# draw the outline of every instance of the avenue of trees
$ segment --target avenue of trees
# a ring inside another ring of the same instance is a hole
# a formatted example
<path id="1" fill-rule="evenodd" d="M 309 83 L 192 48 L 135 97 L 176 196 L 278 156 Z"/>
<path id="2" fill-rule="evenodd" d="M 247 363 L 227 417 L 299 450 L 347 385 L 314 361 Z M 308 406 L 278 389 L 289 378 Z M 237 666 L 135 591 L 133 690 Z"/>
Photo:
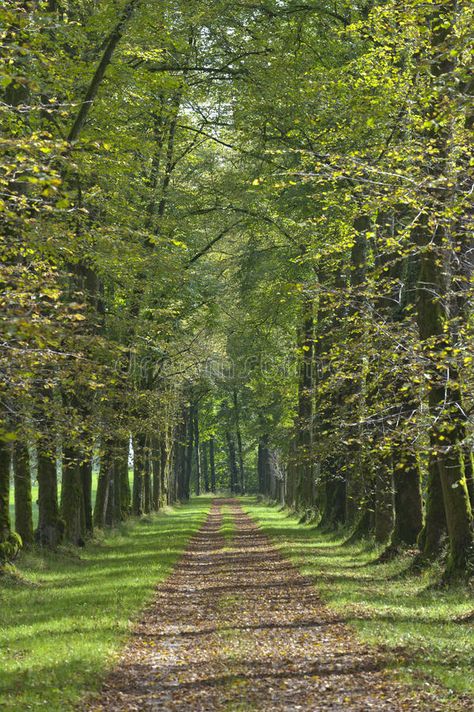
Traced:
<path id="1" fill-rule="evenodd" d="M 465 0 L 262 0 L 101 0 L 5 0 L 1 6 L 0 146 L 1 349 L 0 354 L 0 560 L 13 560 L 21 546 L 84 545 L 94 530 L 218 487 L 259 492 L 283 503 L 326 530 L 346 527 L 351 539 L 374 536 L 390 557 L 403 548 L 417 549 L 419 565 L 442 557 L 447 579 L 472 575 L 474 564 L 473 390 L 474 386 L 473 297 L 473 5 Z M 12 491 L 15 504 L 13 522 L 8 511 Z"/>

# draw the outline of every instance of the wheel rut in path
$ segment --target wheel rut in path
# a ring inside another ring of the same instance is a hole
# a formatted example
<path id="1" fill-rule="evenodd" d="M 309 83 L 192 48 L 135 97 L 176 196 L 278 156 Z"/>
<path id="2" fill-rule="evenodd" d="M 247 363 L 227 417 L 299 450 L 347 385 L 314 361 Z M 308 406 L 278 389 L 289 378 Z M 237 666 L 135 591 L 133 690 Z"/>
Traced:
<path id="1" fill-rule="evenodd" d="M 170 577 L 158 587 L 153 601 L 135 627 L 132 638 L 98 698 L 85 709 L 90 711 L 177 710 L 191 712 L 222 710 L 329 710 L 395 712 L 402 710 L 434 712 L 447 708 L 426 693 L 415 692 L 395 681 L 384 667 L 382 655 L 358 642 L 341 620 L 321 603 L 313 582 L 303 576 L 280 553 L 234 500 L 216 499 L 205 523 L 194 537 Z M 233 532 L 224 536 L 222 508 L 231 515 Z M 458 708 L 450 701 L 450 712 Z"/>

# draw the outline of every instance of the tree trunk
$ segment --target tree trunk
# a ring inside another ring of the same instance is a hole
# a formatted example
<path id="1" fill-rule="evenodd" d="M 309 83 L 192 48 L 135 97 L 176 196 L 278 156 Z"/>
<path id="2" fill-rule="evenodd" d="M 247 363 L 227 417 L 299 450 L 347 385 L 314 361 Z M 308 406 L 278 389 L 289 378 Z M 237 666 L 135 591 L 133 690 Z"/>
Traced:
<path id="1" fill-rule="evenodd" d="M 161 469 L 161 443 L 159 439 L 155 437 L 152 441 L 152 464 L 153 476 L 152 499 L 152 507 L 155 512 L 162 508 L 162 481 L 163 481 Z"/>
<path id="2" fill-rule="evenodd" d="M 380 457 L 375 464 L 376 468 L 375 477 L 375 538 L 378 543 L 384 543 L 388 541 L 392 532 L 394 523 L 393 508 L 393 494 L 392 465 L 391 456 L 387 454 Z"/>
<path id="3" fill-rule="evenodd" d="M 64 524 L 59 515 L 57 483 L 57 471 L 56 458 L 49 453 L 39 449 L 38 456 L 38 504 L 39 516 L 38 527 L 35 534 L 35 538 L 41 546 L 55 547 L 60 543 L 63 537 L 64 529 Z"/>
<path id="4" fill-rule="evenodd" d="M 459 90 L 454 85 L 454 61 L 451 49 L 455 41 L 457 6 L 455 0 L 433 6 L 428 16 L 431 33 L 431 54 L 427 64 L 431 93 L 423 128 L 430 160 L 427 167 L 430 179 L 425 211 L 416 227 L 417 242 L 421 250 L 421 268 L 418 289 L 418 326 L 426 360 L 429 392 L 428 399 L 432 423 L 431 441 L 434 445 L 433 455 L 437 458 L 449 537 L 449 555 L 446 571 L 447 576 L 465 576 L 472 568 L 474 561 L 474 535 L 472 525 L 472 513 L 466 479 L 463 447 L 466 434 L 459 380 L 452 356 L 452 325 L 450 321 L 447 252 L 451 239 L 445 219 L 440 213 L 452 194 L 452 156 L 451 127 L 446 118 L 446 95 Z"/>
<path id="5" fill-rule="evenodd" d="M 169 449 L 168 443 L 170 440 L 165 432 L 162 439 L 160 449 L 160 470 L 161 492 L 161 502 L 160 506 L 164 506 L 166 504 L 172 504 L 176 498 L 176 494 L 173 489 L 171 481 L 171 476 L 172 468 L 171 464 L 172 458 L 172 449 Z"/>
<path id="6" fill-rule="evenodd" d="M 147 437 L 144 453 L 144 485 L 143 489 L 144 497 L 144 504 L 143 508 L 145 513 L 148 514 L 152 511 L 152 474 L 151 470 L 152 466 L 151 450 L 148 438 Z"/>
<path id="7" fill-rule="evenodd" d="M 31 472 L 29 458 L 28 449 L 25 443 L 16 440 L 13 454 L 14 478 L 15 516 L 15 530 L 21 537 L 24 546 L 31 545 L 34 541 L 32 510 Z"/>
<path id="8" fill-rule="evenodd" d="M 211 489 L 211 492 L 216 493 L 216 481 L 215 458 L 215 439 L 212 435 L 209 442 L 209 451 L 210 465 L 211 481 L 210 485 Z"/>
<path id="9" fill-rule="evenodd" d="M 208 441 L 202 443 L 202 466 L 204 486 L 204 490 L 207 494 L 209 491 L 209 479 L 208 456 Z"/>
<path id="10" fill-rule="evenodd" d="M 231 493 L 234 494 L 238 491 L 238 474 L 236 456 L 235 444 L 231 434 L 228 430 L 226 436 L 228 451 L 229 475 L 229 484 Z"/>
<path id="11" fill-rule="evenodd" d="M 193 407 L 191 404 L 186 416 L 186 436 L 185 469 L 185 476 L 184 499 L 187 501 L 190 497 L 191 486 L 192 466 L 194 435 L 194 418 Z"/>
<path id="12" fill-rule="evenodd" d="M 240 491 L 243 495 L 245 491 L 245 474 L 243 456 L 243 451 L 240 424 L 240 416 L 238 398 L 237 390 L 235 388 L 233 392 L 233 397 L 235 420 L 235 425 L 237 448 L 240 483 Z"/>
<path id="13" fill-rule="evenodd" d="M 443 541 L 447 533 L 446 517 L 440 476 L 437 458 L 433 453 L 434 449 L 434 443 L 433 441 L 429 460 L 426 499 L 426 510 L 424 526 L 420 533 L 418 543 L 422 556 L 428 560 L 434 559 L 440 555 L 442 550 Z"/>
<path id="14" fill-rule="evenodd" d="M 83 545 L 85 534 L 85 520 L 83 487 L 81 479 L 81 454 L 76 448 L 65 448 L 63 454 L 62 467 L 61 512 L 65 527 L 64 530 L 64 537 L 67 542 L 76 545 Z"/>
<path id="15" fill-rule="evenodd" d="M 201 493 L 201 474 L 200 451 L 199 428 L 198 410 L 196 406 L 194 417 L 194 441 L 195 463 L 195 472 L 196 490 L 196 494 L 198 497 Z"/>
<path id="16" fill-rule="evenodd" d="M 10 505 L 10 449 L 6 443 L 0 441 L 0 565 L 5 562 L 12 559 L 18 550 L 19 540 L 14 548 L 14 536 L 11 528 L 10 513 L 9 509 Z"/>
<path id="17" fill-rule="evenodd" d="M 423 512 L 419 462 L 416 453 L 412 452 L 407 448 L 402 448 L 404 453 L 404 460 L 399 462 L 400 467 L 396 468 L 393 473 L 394 493 L 394 509 L 395 523 L 390 546 L 397 547 L 401 545 L 415 546 L 423 524 Z M 395 443 L 395 450 L 398 444 Z"/>
<path id="18" fill-rule="evenodd" d="M 101 448 L 99 476 L 98 479 L 96 497 L 93 517 L 94 525 L 99 528 L 104 528 L 106 524 L 107 512 L 109 504 L 109 497 L 111 486 L 111 471 L 113 466 L 110 449 L 108 443 L 104 443 Z"/>
<path id="19" fill-rule="evenodd" d="M 298 414 L 296 430 L 299 474 L 296 492 L 296 498 L 297 508 L 301 510 L 313 509 L 314 504 L 312 446 L 313 386 L 313 362 L 314 340 L 313 299 L 311 295 L 305 294 L 303 300 L 301 320 L 302 320 L 299 346 L 302 352 L 299 370 L 298 397 Z"/>
<path id="20" fill-rule="evenodd" d="M 144 478 L 146 465 L 145 442 L 145 436 L 141 435 L 136 435 L 133 440 L 134 454 L 133 480 L 132 501 L 132 511 L 135 516 L 142 516 L 144 509 Z"/>
<path id="21" fill-rule="evenodd" d="M 90 457 L 81 463 L 80 468 L 80 473 L 82 486 L 84 510 L 85 531 L 90 536 L 93 532 L 93 523 L 92 500 L 92 481 L 93 477 L 92 466 L 92 460 Z"/>

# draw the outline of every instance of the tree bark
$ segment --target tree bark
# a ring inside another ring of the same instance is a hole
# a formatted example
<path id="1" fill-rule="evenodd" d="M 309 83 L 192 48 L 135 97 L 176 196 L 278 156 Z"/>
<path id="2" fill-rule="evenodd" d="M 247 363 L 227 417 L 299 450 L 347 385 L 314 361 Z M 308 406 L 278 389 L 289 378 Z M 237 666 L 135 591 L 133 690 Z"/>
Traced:
<path id="1" fill-rule="evenodd" d="M 296 491 L 296 500 L 297 508 L 301 510 L 313 509 L 314 503 L 314 496 L 312 451 L 313 381 L 314 324 L 313 315 L 313 297 L 306 293 L 303 297 L 301 320 L 300 342 L 299 346 L 302 352 L 299 370 L 298 395 L 298 414 L 296 432 L 299 474 Z"/>
<path id="2" fill-rule="evenodd" d="M 21 537 L 24 546 L 31 545 L 34 541 L 32 510 L 31 472 L 27 445 L 20 440 L 16 440 L 14 448 L 13 455 L 14 483 L 15 513 L 15 530 Z"/>
<path id="3" fill-rule="evenodd" d="M 38 527 L 35 534 L 35 538 L 41 546 L 55 547 L 62 541 L 64 530 L 64 523 L 59 515 L 57 481 L 56 458 L 48 452 L 39 448 L 38 457 L 38 502 L 39 516 Z"/>
<path id="4" fill-rule="evenodd" d="M 132 497 L 132 511 L 135 516 L 142 516 L 144 509 L 144 477 L 146 465 L 145 458 L 145 436 L 140 434 L 135 436 L 133 441 L 134 453 L 133 482 Z"/>
<path id="5" fill-rule="evenodd" d="M 209 443 L 210 472 L 211 474 L 211 482 L 210 484 L 211 492 L 216 493 L 216 480 L 215 457 L 215 440 L 214 436 L 211 436 Z"/>
<path id="6" fill-rule="evenodd" d="M 92 496 L 92 481 L 93 477 L 92 466 L 92 459 L 89 457 L 80 464 L 80 473 L 82 486 L 84 509 L 84 517 L 86 534 L 91 535 L 93 532 L 93 519 Z"/>
<path id="7" fill-rule="evenodd" d="M 85 520 L 83 487 L 81 479 L 81 463 L 82 459 L 81 454 L 76 448 L 65 448 L 63 452 L 62 469 L 61 508 L 61 512 L 65 527 L 64 530 L 64 537 L 67 542 L 76 545 L 83 545 L 85 534 Z"/>

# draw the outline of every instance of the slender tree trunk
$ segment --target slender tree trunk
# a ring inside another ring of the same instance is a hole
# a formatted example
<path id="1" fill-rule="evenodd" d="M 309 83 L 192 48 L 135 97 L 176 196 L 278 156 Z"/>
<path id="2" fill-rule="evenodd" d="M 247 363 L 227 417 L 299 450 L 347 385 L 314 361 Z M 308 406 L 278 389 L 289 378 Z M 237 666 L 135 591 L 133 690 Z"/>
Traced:
<path id="1" fill-rule="evenodd" d="M 70 130 L 67 139 L 69 143 L 74 142 L 78 137 L 87 119 L 89 113 L 111 60 L 115 49 L 122 36 L 126 26 L 134 10 L 139 4 L 140 0 L 130 0 L 126 4 L 122 12 L 116 25 L 110 34 L 106 42 L 101 59 L 94 73 L 73 125 Z"/>
<path id="2" fill-rule="evenodd" d="M 302 352 L 299 373 L 298 397 L 297 442 L 299 476 L 297 484 L 296 495 L 297 508 L 301 510 L 313 509 L 314 503 L 314 495 L 312 450 L 313 382 L 314 323 L 313 318 L 313 297 L 306 293 L 303 298 L 302 313 L 302 323 L 300 335 L 301 342 L 300 347 Z"/>
<path id="3" fill-rule="evenodd" d="M 209 491 L 209 478 L 208 455 L 208 443 L 206 440 L 202 445 L 202 467 L 204 486 L 204 490 L 207 494 Z"/>
<path id="4" fill-rule="evenodd" d="M 31 545 L 34 540 L 32 510 L 32 501 L 31 472 L 27 445 L 19 439 L 15 444 L 13 455 L 14 478 L 15 516 L 15 530 L 21 537 L 24 546 Z"/>
<path id="5" fill-rule="evenodd" d="M 240 414 L 239 407 L 237 390 L 234 388 L 233 395 L 234 411 L 235 415 L 237 451 L 238 459 L 240 482 L 240 491 L 243 495 L 245 491 L 245 473 L 243 455 L 242 439 L 240 425 Z"/>
<path id="6" fill-rule="evenodd" d="M 229 474 L 229 484 L 231 493 L 234 494 L 238 491 L 238 474 L 236 456 L 235 444 L 231 434 L 228 430 L 226 433 L 226 437 L 228 452 Z"/>
<path id="7" fill-rule="evenodd" d="M 211 492 L 216 493 L 216 480 L 215 457 L 215 440 L 214 436 L 211 436 L 209 443 L 210 470 L 211 476 Z"/>
<path id="8" fill-rule="evenodd" d="M 109 443 L 102 443 L 100 458 L 100 465 L 96 496 L 93 517 L 94 526 L 98 528 L 104 528 L 106 524 L 108 506 L 111 487 L 112 470 L 113 464 Z"/>
<path id="9" fill-rule="evenodd" d="M 160 453 L 160 470 L 161 492 L 161 502 L 160 506 L 164 506 L 166 503 L 170 504 L 175 501 L 176 497 L 171 481 L 172 464 L 172 446 L 170 449 L 168 444 L 171 440 L 165 431 L 161 442 Z"/>
<path id="10" fill-rule="evenodd" d="M 90 457 L 81 463 L 80 468 L 80 474 L 82 486 L 84 509 L 84 513 L 85 529 L 87 534 L 90 535 L 93 533 L 93 522 L 92 499 L 92 481 L 93 477 L 92 466 L 92 460 Z"/>
<path id="11" fill-rule="evenodd" d="M 152 509 L 152 474 L 151 470 L 152 462 L 149 440 L 147 438 L 145 442 L 144 457 L 144 485 L 143 489 L 144 499 L 144 504 L 143 508 L 145 513 L 149 514 Z"/>
<path id="12" fill-rule="evenodd" d="M 187 440 L 185 458 L 185 478 L 184 499 L 187 501 L 190 497 L 191 483 L 194 436 L 194 410 L 192 405 L 190 405 L 186 417 L 186 434 Z"/>
<path id="13" fill-rule="evenodd" d="M 194 439 L 195 461 L 196 492 L 197 497 L 201 494 L 201 473 L 200 450 L 199 427 L 199 423 L 198 410 L 196 406 L 194 417 Z"/>
<path id="14" fill-rule="evenodd" d="M 11 547 L 12 539 L 12 533 L 9 509 L 10 505 L 10 449 L 6 443 L 0 441 L 0 565 L 5 561 L 11 558 L 13 553 Z"/>
<path id="15" fill-rule="evenodd" d="M 375 538 L 377 542 L 384 543 L 389 540 L 393 529 L 394 517 L 392 466 L 391 454 L 381 455 L 375 462 Z"/>
<path id="16" fill-rule="evenodd" d="M 187 430 L 186 419 L 187 415 L 185 410 L 182 415 L 182 419 L 177 427 L 176 432 L 176 440 L 174 450 L 174 465 L 176 488 L 176 497 L 178 501 L 184 501 L 186 498 L 186 428 Z"/>
<path id="17" fill-rule="evenodd" d="M 153 510 L 158 511 L 162 506 L 162 499 L 163 495 L 162 490 L 162 486 L 163 476 L 161 470 L 161 440 L 155 437 L 152 441 L 152 457 L 153 479 Z"/>
<path id="18" fill-rule="evenodd" d="M 135 516 L 142 516 L 144 509 L 144 479 L 146 464 L 145 460 L 146 456 L 145 451 L 145 436 L 140 434 L 134 437 L 133 443 L 134 451 L 133 483 L 132 498 L 132 511 Z"/>

